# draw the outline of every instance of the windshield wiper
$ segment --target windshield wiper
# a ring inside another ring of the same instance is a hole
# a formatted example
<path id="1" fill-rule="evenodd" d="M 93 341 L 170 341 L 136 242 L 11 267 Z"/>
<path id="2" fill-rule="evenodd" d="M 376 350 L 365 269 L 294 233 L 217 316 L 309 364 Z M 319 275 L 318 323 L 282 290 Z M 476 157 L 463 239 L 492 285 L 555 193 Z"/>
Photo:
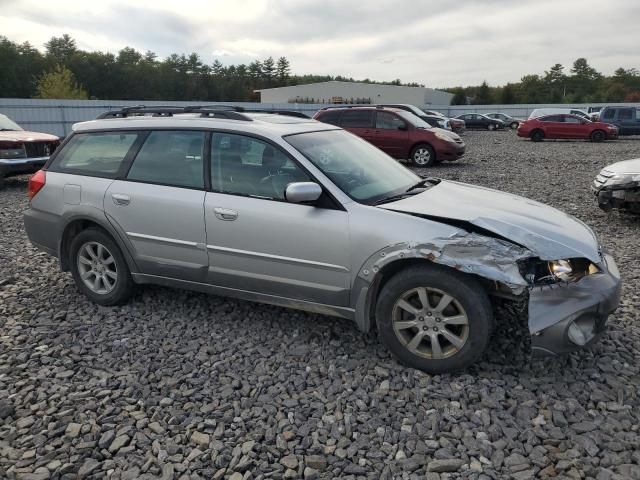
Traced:
<path id="1" fill-rule="evenodd" d="M 374 202 L 373 205 L 378 205 L 391 202 L 405 198 L 412 195 L 411 193 L 403 192 L 405 193 L 390 196 L 382 198 Z"/>
<path id="2" fill-rule="evenodd" d="M 431 177 L 425 177 L 413 185 L 408 188 L 405 192 L 410 192 L 414 190 L 419 188 L 426 187 L 428 183 L 432 184 L 428 186 L 438 185 L 441 181 L 442 180 L 437 178 Z"/>

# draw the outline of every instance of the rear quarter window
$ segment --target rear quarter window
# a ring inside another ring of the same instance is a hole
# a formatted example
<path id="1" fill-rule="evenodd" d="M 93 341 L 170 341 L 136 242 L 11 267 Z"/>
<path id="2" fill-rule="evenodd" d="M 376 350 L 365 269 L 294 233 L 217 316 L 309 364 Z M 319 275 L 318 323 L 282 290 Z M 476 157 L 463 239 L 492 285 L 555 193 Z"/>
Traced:
<path id="1" fill-rule="evenodd" d="M 319 120 L 324 123 L 332 124 L 333 125 L 340 126 L 341 111 L 328 111 L 321 113 L 318 119 Z"/>
<path id="2" fill-rule="evenodd" d="M 136 132 L 112 132 L 110 133 L 85 133 L 74 135 L 57 156 L 49 169 L 56 172 L 82 174 L 110 178 L 115 178 L 125 158 L 135 143 L 140 134 Z"/>

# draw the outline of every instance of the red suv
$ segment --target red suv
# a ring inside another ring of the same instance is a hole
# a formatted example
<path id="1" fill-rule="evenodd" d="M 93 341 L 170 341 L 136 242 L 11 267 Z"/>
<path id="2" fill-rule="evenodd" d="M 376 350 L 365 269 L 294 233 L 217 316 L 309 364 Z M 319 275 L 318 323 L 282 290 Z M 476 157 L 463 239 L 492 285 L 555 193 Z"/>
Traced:
<path id="1" fill-rule="evenodd" d="M 517 132 L 517 136 L 531 138 L 532 141 L 541 141 L 545 139 L 589 139 L 592 141 L 597 142 L 609 139 L 614 139 L 618 137 L 618 128 L 613 125 L 601 122 L 593 122 L 576 115 L 568 114 L 554 114 L 530 119 L 520 123 Z"/>
<path id="2" fill-rule="evenodd" d="M 399 159 L 408 159 L 418 166 L 425 167 L 444 160 L 453 161 L 463 156 L 465 149 L 465 144 L 457 134 L 443 129 L 433 127 L 412 113 L 400 109 L 385 107 L 327 107 L 317 112 L 314 119 L 339 126 L 363 138 L 393 157 Z"/>

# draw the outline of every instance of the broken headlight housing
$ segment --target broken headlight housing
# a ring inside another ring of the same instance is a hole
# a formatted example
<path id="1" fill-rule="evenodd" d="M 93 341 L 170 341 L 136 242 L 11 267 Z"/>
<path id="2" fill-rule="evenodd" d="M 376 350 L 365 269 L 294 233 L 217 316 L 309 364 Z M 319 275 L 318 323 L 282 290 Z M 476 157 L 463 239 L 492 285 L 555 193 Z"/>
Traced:
<path id="1" fill-rule="evenodd" d="M 534 285 L 547 285 L 559 283 L 571 283 L 576 282 L 586 276 L 600 272 L 599 267 L 587 259 L 583 258 L 572 258 L 549 261 L 537 260 L 530 261 L 523 266 L 523 273 L 528 282 Z"/>

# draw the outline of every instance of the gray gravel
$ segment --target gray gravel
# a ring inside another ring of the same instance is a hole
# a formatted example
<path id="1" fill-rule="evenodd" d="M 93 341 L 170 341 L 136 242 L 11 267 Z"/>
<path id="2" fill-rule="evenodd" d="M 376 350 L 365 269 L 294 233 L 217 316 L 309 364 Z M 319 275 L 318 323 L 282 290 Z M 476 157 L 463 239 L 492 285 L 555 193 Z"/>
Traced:
<path id="1" fill-rule="evenodd" d="M 625 281 L 622 306 L 611 320 L 608 335 L 592 349 L 564 357 L 517 365 L 509 360 L 511 339 L 498 339 L 489 356 L 465 374 L 432 376 L 398 366 L 371 335 L 363 335 L 349 322 L 272 307 L 156 287 L 142 288 L 129 305 L 108 309 L 91 304 L 75 290 L 70 275 L 58 272 L 56 261 L 28 245 L 20 216 L 26 205 L 26 178 L 9 179 L 0 199 L 0 478 L 41 479 L 107 478 L 118 479 L 245 479 L 287 478 L 400 479 L 595 478 L 640 478 L 640 362 L 638 229 L 640 218 L 599 212 L 589 191 L 590 180 L 607 163 L 638 156 L 640 140 L 626 138 L 612 143 L 548 142 L 537 144 L 517 139 L 512 132 L 467 132 L 468 154 L 463 161 L 426 170 L 429 174 L 506 190 L 560 207 L 590 224 L 617 258 Z"/>

